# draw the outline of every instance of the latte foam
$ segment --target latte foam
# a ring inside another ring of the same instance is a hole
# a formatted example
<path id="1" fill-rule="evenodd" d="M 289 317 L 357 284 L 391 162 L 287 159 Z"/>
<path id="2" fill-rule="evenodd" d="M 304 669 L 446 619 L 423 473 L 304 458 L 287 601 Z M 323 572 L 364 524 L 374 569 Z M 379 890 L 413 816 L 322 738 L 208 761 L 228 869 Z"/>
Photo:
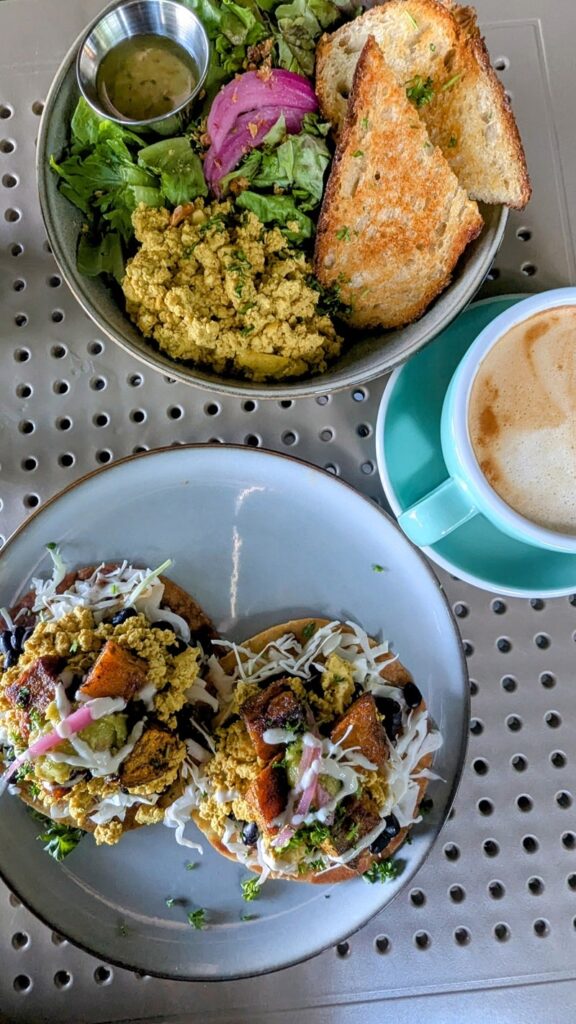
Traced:
<path id="1" fill-rule="evenodd" d="M 488 482 L 506 503 L 523 516 L 537 524 L 558 532 L 576 535 L 576 306 L 564 306 L 538 313 L 512 328 L 494 346 L 481 363 L 472 387 L 468 413 L 470 439 L 478 462 Z"/>

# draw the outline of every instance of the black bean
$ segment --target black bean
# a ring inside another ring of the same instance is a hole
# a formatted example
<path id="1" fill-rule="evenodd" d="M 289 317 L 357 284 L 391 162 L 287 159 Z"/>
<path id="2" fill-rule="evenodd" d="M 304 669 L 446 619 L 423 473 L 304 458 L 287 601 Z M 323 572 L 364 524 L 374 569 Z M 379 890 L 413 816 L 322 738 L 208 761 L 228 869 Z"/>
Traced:
<path id="1" fill-rule="evenodd" d="M 383 722 L 385 730 L 390 740 L 393 742 L 402 728 L 402 712 L 400 704 L 391 698 L 380 697 L 376 696 L 375 700 L 378 710 L 383 717 Z"/>
<path id="2" fill-rule="evenodd" d="M 26 628 L 23 626 L 17 626 L 14 631 L 12 644 L 14 649 L 21 649 L 24 639 L 26 632 Z"/>
<path id="3" fill-rule="evenodd" d="M 175 629 L 172 624 L 164 620 L 159 620 L 151 623 L 151 628 L 155 628 L 164 630 L 168 630 L 174 633 Z"/>
<path id="4" fill-rule="evenodd" d="M 188 649 L 188 644 L 183 640 L 177 637 L 176 641 L 167 648 L 168 653 L 174 656 L 181 654 Z"/>
<path id="5" fill-rule="evenodd" d="M 370 851 L 377 854 L 382 852 L 388 846 L 391 841 L 400 832 L 400 826 L 395 814 L 391 814 L 384 819 L 385 825 L 383 830 L 372 843 L 370 847 Z"/>
<path id="6" fill-rule="evenodd" d="M 249 846 L 253 846 L 256 844 L 259 837 L 259 830 L 257 825 L 254 821 L 249 823 L 245 823 L 242 830 L 242 840 L 245 845 Z"/>
<path id="7" fill-rule="evenodd" d="M 2 631 L 0 635 L 0 649 L 6 656 L 13 650 L 12 645 L 12 632 L 7 629 Z"/>
<path id="8" fill-rule="evenodd" d="M 111 619 L 111 623 L 114 627 L 123 623 L 128 619 L 138 614 L 136 610 L 132 607 L 128 607 L 122 609 L 114 614 Z"/>
<path id="9" fill-rule="evenodd" d="M 418 707 L 422 700 L 422 694 L 416 685 L 412 682 L 408 682 L 403 689 L 403 695 L 407 705 L 411 709 Z"/>

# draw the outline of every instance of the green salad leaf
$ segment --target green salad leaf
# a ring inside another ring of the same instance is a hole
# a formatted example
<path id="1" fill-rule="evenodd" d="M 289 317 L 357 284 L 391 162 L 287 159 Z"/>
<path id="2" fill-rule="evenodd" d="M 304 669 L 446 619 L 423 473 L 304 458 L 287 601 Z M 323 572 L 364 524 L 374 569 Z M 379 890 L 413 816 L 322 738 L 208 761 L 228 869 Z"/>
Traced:
<path id="1" fill-rule="evenodd" d="M 132 215 L 140 202 L 150 207 L 175 206 L 205 195 L 208 191 L 199 157 L 186 137 L 169 138 L 147 146 L 140 135 L 96 115 L 82 97 L 78 103 L 71 122 L 71 137 L 69 155 L 58 161 L 51 155 L 50 166 L 60 179 L 59 187 L 62 194 L 84 214 L 86 221 L 80 239 L 77 256 L 78 269 L 87 276 L 110 275 L 120 283 L 124 275 L 124 264 L 134 237 Z"/>
<path id="2" fill-rule="evenodd" d="M 191 197 L 206 196 L 208 191 L 199 156 L 194 152 L 187 138 L 180 137 L 163 140 L 141 149 L 138 154 L 138 164 L 159 174 L 160 178 L 160 188 L 163 195 L 170 203 L 176 206 L 189 201 Z"/>
<path id="3" fill-rule="evenodd" d="M 301 133 L 287 134 L 284 116 L 280 117 L 264 138 L 261 147 L 253 150 L 243 159 L 238 168 L 223 179 L 222 184 L 225 191 L 235 179 L 249 184 L 249 190 L 240 192 L 235 201 L 239 208 L 252 210 L 263 223 L 274 223 L 281 227 L 290 240 L 301 242 L 312 237 L 314 230 L 313 222 L 306 214 L 318 207 L 322 198 L 325 174 L 330 161 L 330 153 L 325 138 L 329 126 L 320 121 L 317 115 L 306 115 Z"/>
<path id="4" fill-rule="evenodd" d="M 289 240 L 299 242 L 312 237 L 314 228 L 312 220 L 298 209 L 294 199 L 288 196 L 263 195 L 249 191 L 244 191 L 236 198 L 236 205 L 242 209 L 251 210 L 263 224 L 275 224 L 283 229 L 283 232 Z"/>
<path id="5" fill-rule="evenodd" d="M 314 70 L 316 44 L 322 33 L 341 17 L 341 13 L 337 5 L 329 0 L 292 0 L 292 2 L 278 5 L 274 12 L 277 25 L 277 45 L 279 65 L 288 70 L 312 77 Z"/>
<path id="6" fill-rule="evenodd" d="M 79 272 L 89 277 L 96 277 L 101 274 L 110 274 L 120 285 L 123 279 L 125 270 L 125 262 L 119 232 L 110 232 L 97 241 L 91 242 L 86 235 L 81 235 L 77 252 L 77 264 Z"/>
<path id="7" fill-rule="evenodd" d="M 212 99 L 223 83 L 246 66 L 248 49 L 270 37 L 272 33 L 271 26 L 264 12 L 270 9 L 269 1 L 261 2 L 249 0 L 185 0 L 185 4 L 194 11 L 203 23 L 212 44 L 209 69 L 204 85 L 208 108 Z"/>

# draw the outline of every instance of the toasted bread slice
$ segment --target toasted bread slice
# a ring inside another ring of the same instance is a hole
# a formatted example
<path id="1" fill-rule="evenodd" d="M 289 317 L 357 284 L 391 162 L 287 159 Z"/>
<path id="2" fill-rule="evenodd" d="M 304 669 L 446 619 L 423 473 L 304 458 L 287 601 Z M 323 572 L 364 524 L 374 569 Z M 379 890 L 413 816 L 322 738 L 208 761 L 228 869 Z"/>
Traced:
<path id="1" fill-rule="evenodd" d="M 342 301 L 352 307 L 347 319 L 352 327 L 398 327 L 418 318 L 439 292 L 448 284 L 453 268 L 466 245 L 480 232 L 483 222 L 475 202 L 469 199 L 438 148 L 431 144 L 426 129 L 388 67 L 374 38 L 369 36 L 357 64 L 348 109 L 323 201 L 315 247 L 315 272 L 323 286 L 339 286 Z"/>
<path id="2" fill-rule="evenodd" d="M 417 113 L 426 125 L 432 142 L 439 146 L 470 197 L 485 202 L 523 208 L 530 198 L 531 190 L 523 148 L 511 108 L 502 84 L 493 69 L 472 8 L 428 0 L 388 0 L 331 34 L 323 36 L 318 44 L 316 66 L 316 89 L 323 113 L 333 124 L 338 135 L 342 130 L 356 63 L 369 35 L 373 35 L 399 85 L 411 93 Z"/>

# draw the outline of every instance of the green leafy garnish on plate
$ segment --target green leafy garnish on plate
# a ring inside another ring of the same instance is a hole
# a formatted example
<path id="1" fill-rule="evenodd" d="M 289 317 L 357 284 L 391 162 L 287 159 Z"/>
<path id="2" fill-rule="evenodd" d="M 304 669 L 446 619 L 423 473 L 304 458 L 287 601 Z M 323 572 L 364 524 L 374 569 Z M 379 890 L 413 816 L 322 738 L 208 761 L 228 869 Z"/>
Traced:
<path id="1" fill-rule="evenodd" d="M 242 895 L 244 900 L 248 902 L 252 901 L 258 898 L 260 894 L 260 881 L 256 878 L 251 878 L 241 882 Z"/>
<path id="2" fill-rule="evenodd" d="M 41 815 L 34 815 L 45 824 L 44 830 L 36 838 L 45 844 L 44 848 L 47 853 L 59 862 L 63 860 L 71 853 L 86 834 L 82 829 L 71 827 L 48 819 Z"/>
<path id="3" fill-rule="evenodd" d="M 188 912 L 187 919 L 190 925 L 195 929 L 200 930 L 204 928 L 206 923 L 206 910 L 203 908 L 199 908 L 195 910 Z"/>
<path id="4" fill-rule="evenodd" d="M 390 859 L 382 861 L 374 862 L 368 870 L 363 875 L 364 880 L 372 884 L 378 882 L 383 883 L 391 881 L 398 877 L 402 873 L 404 866 L 403 862 Z"/>

